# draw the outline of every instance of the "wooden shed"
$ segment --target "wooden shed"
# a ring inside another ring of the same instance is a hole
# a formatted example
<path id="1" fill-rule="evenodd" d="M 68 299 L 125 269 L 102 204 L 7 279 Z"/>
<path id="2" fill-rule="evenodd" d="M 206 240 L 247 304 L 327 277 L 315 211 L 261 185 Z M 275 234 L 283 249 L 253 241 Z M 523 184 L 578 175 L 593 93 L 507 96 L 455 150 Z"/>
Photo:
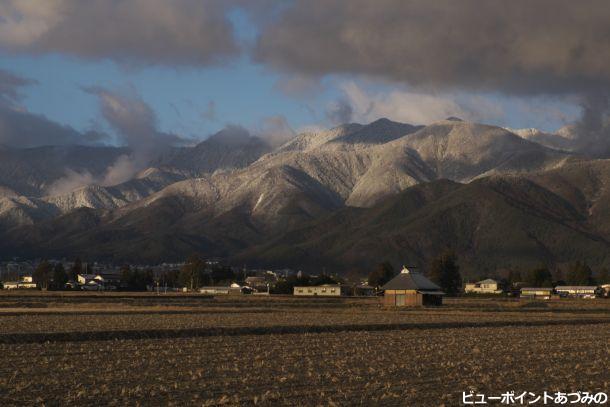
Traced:
<path id="1" fill-rule="evenodd" d="M 441 291 L 440 287 L 418 272 L 410 270 L 403 266 L 401 273 L 395 277 L 382 287 L 384 291 L 384 305 L 391 306 L 435 306 L 442 305 L 442 298 L 445 293 Z"/>

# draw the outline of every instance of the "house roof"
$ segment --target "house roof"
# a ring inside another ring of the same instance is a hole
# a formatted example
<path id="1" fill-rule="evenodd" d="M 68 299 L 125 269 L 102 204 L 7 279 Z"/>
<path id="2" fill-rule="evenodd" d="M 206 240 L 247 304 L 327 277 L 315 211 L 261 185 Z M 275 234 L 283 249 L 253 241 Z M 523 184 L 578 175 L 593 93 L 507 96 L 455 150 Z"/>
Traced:
<path id="1" fill-rule="evenodd" d="M 107 272 L 103 272 L 95 273 L 96 276 L 99 276 L 103 278 L 114 279 L 119 279 L 122 277 L 122 273 L 120 272 L 116 272 L 111 271 Z"/>
<path id="2" fill-rule="evenodd" d="M 525 287 L 520 289 L 523 291 L 553 291 L 553 288 L 551 287 Z"/>
<path id="3" fill-rule="evenodd" d="M 418 290 L 441 291 L 441 287 L 440 287 L 431 281 L 422 274 L 418 272 L 414 272 L 404 267 L 400 274 L 399 274 L 383 286 L 382 289 L 387 290 Z"/>
<path id="4" fill-rule="evenodd" d="M 558 286 L 554 288 L 557 290 L 594 290 L 598 288 L 598 286 Z"/>
<path id="5" fill-rule="evenodd" d="M 492 279 L 487 279 L 477 282 L 477 284 L 497 284 L 497 281 Z"/>

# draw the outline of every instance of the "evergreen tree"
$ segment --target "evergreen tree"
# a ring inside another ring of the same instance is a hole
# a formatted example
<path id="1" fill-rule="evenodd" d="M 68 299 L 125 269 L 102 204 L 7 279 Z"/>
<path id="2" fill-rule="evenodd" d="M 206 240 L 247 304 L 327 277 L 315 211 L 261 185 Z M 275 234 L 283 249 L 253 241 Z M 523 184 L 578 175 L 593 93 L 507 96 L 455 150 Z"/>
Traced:
<path id="1" fill-rule="evenodd" d="M 121 267 L 121 286 L 125 289 L 132 291 L 142 291 L 147 290 L 148 286 L 152 286 L 154 282 L 153 273 L 151 269 L 143 270 L 133 269 L 127 264 Z"/>
<path id="2" fill-rule="evenodd" d="M 64 268 L 62 263 L 59 262 L 54 265 L 53 271 L 53 288 L 57 290 L 61 290 L 65 288 L 65 286 L 68 281 L 68 276 Z"/>
<path id="3" fill-rule="evenodd" d="M 208 284 L 212 283 L 218 285 L 227 285 L 235 281 L 238 277 L 233 271 L 230 267 L 217 265 L 212 268 L 211 273 L 211 277 L 209 274 L 205 274 L 203 277 L 204 284 Z M 208 280 L 210 282 L 204 282 Z"/>
<path id="4" fill-rule="evenodd" d="M 521 273 L 520 270 L 516 269 L 510 269 L 508 274 L 507 281 L 508 287 L 510 288 L 514 286 L 514 284 L 524 281 Z"/>
<path id="5" fill-rule="evenodd" d="M 305 285 L 299 283 L 297 276 L 288 276 L 287 278 L 278 280 L 275 285 L 271 289 L 271 294 L 288 294 L 292 295 L 294 291 L 295 286 Z"/>
<path id="6" fill-rule="evenodd" d="M 382 286 L 391 280 L 396 274 L 392 265 L 388 261 L 384 261 L 377 266 L 368 276 L 368 284 L 373 287 L 378 288 Z"/>
<path id="7" fill-rule="evenodd" d="M 534 287 L 552 287 L 553 285 L 552 279 L 552 275 L 548 268 L 544 265 L 539 265 L 541 266 L 537 267 L 529 272 L 527 274 L 526 280 L 528 284 Z"/>
<path id="8" fill-rule="evenodd" d="M 597 280 L 598 284 L 602 285 L 606 284 L 610 284 L 610 272 L 608 268 L 607 267 L 601 269 L 598 274 Z"/>
<path id="9" fill-rule="evenodd" d="M 450 250 L 448 250 L 432 260 L 429 269 L 429 276 L 431 280 L 440 286 L 447 295 L 455 295 L 461 291 L 462 281 L 457 262 L 457 258 L 454 252 Z"/>
<path id="10" fill-rule="evenodd" d="M 44 261 L 40 262 L 34 271 L 33 276 L 33 281 L 37 284 L 38 288 L 47 289 L 49 285 L 50 280 L 52 271 L 52 268 L 50 264 L 47 260 L 42 260 Z"/>
<path id="11" fill-rule="evenodd" d="M 120 271 L 121 275 L 120 282 L 122 288 L 129 289 L 132 283 L 132 278 L 131 269 L 130 265 L 126 264 L 125 264 L 121 266 Z"/>
<path id="12" fill-rule="evenodd" d="M 73 265 L 70 267 L 69 274 L 69 279 L 76 281 L 77 279 L 78 274 L 82 274 L 83 273 L 82 262 L 81 260 L 78 256 L 74 261 Z"/>
<path id="13" fill-rule="evenodd" d="M 591 285 L 595 283 L 592 270 L 585 262 L 577 261 L 569 266 L 568 270 L 566 274 L 566 283 L 573 285 Z"/>

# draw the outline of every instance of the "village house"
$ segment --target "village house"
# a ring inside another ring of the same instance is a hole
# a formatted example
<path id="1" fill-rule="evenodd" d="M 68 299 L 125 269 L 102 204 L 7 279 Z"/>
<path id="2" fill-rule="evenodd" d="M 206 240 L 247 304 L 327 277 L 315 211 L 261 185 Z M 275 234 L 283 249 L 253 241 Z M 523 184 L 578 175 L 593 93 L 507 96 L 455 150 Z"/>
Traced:
<path id="1" fill-rule="evenodd" d="M 258 292 L 268 291 L 270 283 L 266 277 L 258 276 L 250 276 L 245 279 L 245 284 Z"/>
<path id="2" fill-rule="evenodd" d="M 395 277 L 383 286 L 384 294 L 384 305 L 391 306 L 431 306 L 442 305 L 442 298 L 445 294 L 440 287 L 418 272 L 410 270 L 404 265 L 402 271 Z"/>
<path id="3" fill-rule="evenodd" d="M 486 280 L 479 281 L 475 283 L 466 283 L 464 287 L 464 293 L 489 294 L 502 294 L 503 290 L 500 283 L 498 281 L 491 279 L 484 279 Z"/>
<path id="4" fill-rule="evenodd" d="M 336 284 L 326 284 L 318 286 L 295 286 L 293 293 L 296 296 L 316 296 L 337 297 L 347 295 L 349 291 L 348 287 Z"/>
<path id="5" fill-rule="evenodd" d="M 212 286 L 200 287 L 199 290 L 200 293 L 210 295 L 238 295 L 243 293 L 243 287 L 233 282 L 230 286 Z"/>
<path id="6" fill-rule="evenodd" d="M 105 290 L 115 290 L 120 287 L 121 281 L 121 274 L 117 272 L 106 271 L 104 272 L 96 273 L 94 279 L 99 284 L 104 287 Z"/>
<path id="7" fill-rule="evenodd" d="M 607 298 L 610 297 L 610 284 L 605 284 L 601 286 L 601 288 L 603 291 L 603 296 Z"/>
<path id="8" fill-rule="evenodd" d="M 96 274 L 78 274 L 77 277 L 77 283 L 80 285 L 85 285 L 89 282 L 95 279 Z"/>
<path id="9" fill-rule="evenodd" d="M 37 284 L 33 282 L 33 280 L 32 276 L 24 276 L 18 281 L 8 281 L 3 283 L 3 288 L 6 289 L 33 289 L 37 288 Z"/>
<path id="10" fill-rule="evenodd" d="M 526 287 L 521 289 L 520 298 L 527 299 L 539 299 L 548 300 L 554 298 L 554 289 L 546 287 Z"/>
<path id="11" fill-rule="evenodd" d="M 592 299 L 602 295 L 604 290 L 598 286 L 558 286 L 554 289 L 560 296 L 564 297 L 579 298 Z"/>
<path id="12" fill-rule="evenodd" d="M 106 272 L 108 271 L 91 274 L 77 274 L 77 281 L 78 285 L 83 290 L 91 291 L 104 290 L 115 290 L 120 287 L 121 278 L 119 273 L 115 272 Z M 72 282 L 67 285 L 72 287 Z"/>

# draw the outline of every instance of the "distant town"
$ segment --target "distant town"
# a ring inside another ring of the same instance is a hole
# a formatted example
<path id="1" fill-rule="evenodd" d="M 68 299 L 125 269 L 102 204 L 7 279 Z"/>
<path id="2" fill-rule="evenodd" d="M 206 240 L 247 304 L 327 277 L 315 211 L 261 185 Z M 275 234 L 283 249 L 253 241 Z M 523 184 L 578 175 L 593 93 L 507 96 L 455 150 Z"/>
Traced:
<path id="1" fill-rule="evenodd" d="M 462 282 L 454 254 L 443 254 L 431 264 L 430 270 L 424 273 L 416 267 L 405 266 L 398 272 L 387 262 L 381 263 L 365 277 L 357 278 L 324 273 L 311 274 L 289 268 L 279 269 L 263 269 L 229 266 L 220 259 L 205 259 L 195 254 L 182 263 L 163 263 L 155 265 L 117 265 L 94 262 L 85 262 L 78 258 L 72 260 L 0 261 L 0 287 L 6 290 L 82 291 L 94 292 L 125 291 L 147 291 L 159 294 L 176 293 L 202 294 L 211 296 L 234 295 L 291 295 L 303 297 L 361 297 L 384 296 L 383 304 L 390 306 L 418 306 L 441 305 L 444 296 L 501 297 L 520 298 L 526 300 L 550 300 L 566 298 L 579 298 L 583 299 L 606 298 L 610 297 L 610 281 L 605 270 L 600 272 L 595 279 L 592 271 L 585 263 L 577 262 L 569 266 L 564 279 L 553 279 L 552 274 L 543 266 L 524 273 L 509 270 L 505 278 L 487 278 L 477 281 Z"/>

